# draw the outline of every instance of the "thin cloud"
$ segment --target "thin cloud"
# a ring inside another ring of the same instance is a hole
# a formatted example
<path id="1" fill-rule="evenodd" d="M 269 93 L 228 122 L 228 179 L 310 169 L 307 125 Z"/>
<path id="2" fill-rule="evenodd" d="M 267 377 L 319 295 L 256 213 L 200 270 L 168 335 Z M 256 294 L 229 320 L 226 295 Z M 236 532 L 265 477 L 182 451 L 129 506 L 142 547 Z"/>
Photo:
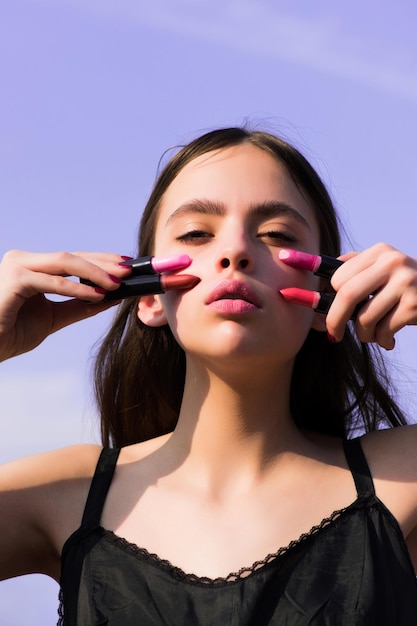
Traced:
<path id="1" fill-rule="evenodd" d="M 0 395 L 2 399 L 2 412 L 3 418 L 0 423 L 0 463 L 29 454 L 85 441 L 98 441 L 96 423 L 91 407 L 87 407 L 82 381 L 74 371 L 65 370 L 56 372 L 33 374 L 4 374 L 0 382 Z"/>
<path id="2" fill-rule="evenodd" d="M 139 4 L 130 0 L 120 0 L 116 3 L 112 0 L 61 0 L 61 4 L 65 4 L 96 15 L 102 18 L 117 19 L 226 47 L 243 52 L 263 56 L 271 59 L 288 61 L 311 69 L 354 81 L 413 101 L 417 101 L 417 75 L 414 69 L 415 61 L 398 41 L 388 41 L 389 33 L 382 33 L 377 36 L 370 30 L 367 38 L 346 32 L 344 22 L 335 13 L 317 17 L 303 17 L 281 11 L 277 8 L 251 0 L 233 1 L 226 3 L 209 2 L 205 0 L 174 2 L 167 0 L 151 0 Z M 53 0 L 40 0 L 47 3 Z"/>

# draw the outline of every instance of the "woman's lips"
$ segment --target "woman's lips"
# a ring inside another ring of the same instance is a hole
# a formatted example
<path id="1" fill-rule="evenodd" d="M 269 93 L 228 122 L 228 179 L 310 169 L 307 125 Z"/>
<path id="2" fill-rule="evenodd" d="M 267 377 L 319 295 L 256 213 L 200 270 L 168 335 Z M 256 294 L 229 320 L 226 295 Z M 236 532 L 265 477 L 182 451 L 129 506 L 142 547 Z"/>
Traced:
<path id="1" fill-rule="evenodd" d="M 225 281 L 218 284 L 211 292 L 206 300 L 206 304 L 220 312 L 225 313 L 244 313 L 259 310 L 261 307 L 261 302 L 256 292 L 247 283 L 236 280 Z"/>

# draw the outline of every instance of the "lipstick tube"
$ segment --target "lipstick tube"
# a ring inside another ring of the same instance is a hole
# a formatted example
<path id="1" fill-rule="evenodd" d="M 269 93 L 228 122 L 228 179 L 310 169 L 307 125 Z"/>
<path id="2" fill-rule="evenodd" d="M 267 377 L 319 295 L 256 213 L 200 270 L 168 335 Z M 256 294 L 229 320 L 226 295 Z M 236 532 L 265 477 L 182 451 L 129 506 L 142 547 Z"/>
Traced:
<path id="1" fill-rule="evenodd" d="M 330 278 L 334 273 L 344 262 L 339 259 L 325 255 L 317 256 L 318 263 L 317 267 L 313 271 L 317 276 L 323 277 Z"/>
<path id="2" fill-rule="evenodd" d="M 105 302 L 140 296 L 163 293 L 169 290 L 184 290 L 193 288 L 200 282 L 200 278 L 192 275 L 184 274 L 176 275 L 151 275 L 135 276 L 122 280 L 118 288 L 107 292 L 104 298 L 101 302 Z M 97 288 L 99 286 L 87 279 L 80 279 L 81 283 Z"/>
<path id="3" fill-rule="evenodd" d="M 286 300 L 293 303 L 311 308 L 317 312 L 323 314 L 327 314 L 335 297 L 335 294 L 324 292 L 311 291 L 298 288 L 293 288 L 291 287 L 282 289 L 279 291 Z M 356 306 L 350 318 L 352 320 L 356 319 L 357 314 L 361 308 L 368 301 L 363 301 Z"/>
<path id="4" fill-rule="evenodd" d="M 187 268 L 191 263 L 191 258 L 187 255 L 182 254 L 163 257 L 146 256 L 127 260 L 120 263 L 119 265 L 127 268 L 131 268 L 132 274 L 137 276 L 142 275 L 155 274 L 159 274 L 164 272 L 181 270 Z"/>
<path id="5" fill-rule="evenodd" d="M 300 251 L 291 249 L 284 249 L 280 251 L 278 256 L 280 260 L 294 268 L 312 271 L 316 275 L 327 278 L 330 278 L 333 274 L 344 262 L 339 259 L 325 255 L 314 255 Z"/>

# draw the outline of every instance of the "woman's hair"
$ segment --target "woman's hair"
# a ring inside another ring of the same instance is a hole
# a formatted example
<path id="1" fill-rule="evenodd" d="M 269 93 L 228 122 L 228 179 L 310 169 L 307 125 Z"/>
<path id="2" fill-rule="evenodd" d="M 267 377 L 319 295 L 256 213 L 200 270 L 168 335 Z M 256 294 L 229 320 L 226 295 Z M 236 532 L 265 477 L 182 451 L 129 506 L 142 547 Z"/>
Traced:
<path id="1" fill-rule="evenodd" d="M 174 338 L 168 326 L 154 328 L 146 326 L 137 318 L 137 299 L 128 299 L 121 304 L 111 328 L 99 350 L 95 365 L 95 388 L 100 415 L 103 445 L 123 446 L 170 432 L 175 428 L 182 399 L 185 376 L 185 354 Z M 336 344 L 329 343 L 325 333 L 311 330 L 296 358 L 292 378 L 290 402 L 292 416 L 297 426 L 313 431 L 344 437 L 357 430 L 374 430 L 381 424 L 395 426 L 405 424 L 405 418 L 389 394 L 390 381 L 380 351 L 374 346 L 359 343 L 349 326 L 342 341 Z M 138 256 L 151 255 L 154 249 L 154 239 L 160 204 L 165 192 L 181 170 L 195 158 L 206 153 L 246 143 L 253 145 L 270 154 L 284 166 L 300 191 L 312 206 L 319 226 L 321 254 L 336 256 L 340 255 L 340 236 L 337 217 L 332 201 L 320 177 L 300 152 L 285 141 L 271 134 L 239 127 L 216 130 L 195 139 L 176 153 L 160 173 L 143 213 L 139 233 Z"/>

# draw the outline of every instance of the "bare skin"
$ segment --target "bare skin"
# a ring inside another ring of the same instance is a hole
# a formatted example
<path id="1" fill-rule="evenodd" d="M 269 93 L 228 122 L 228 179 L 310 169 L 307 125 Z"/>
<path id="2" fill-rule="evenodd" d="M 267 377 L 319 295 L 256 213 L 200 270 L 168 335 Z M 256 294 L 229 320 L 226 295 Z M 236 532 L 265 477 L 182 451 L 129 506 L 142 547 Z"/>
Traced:
<path id="1" fill-rule="evenodd" d="M 198 576 L 223 577 L 265 558 L 355 500 L 355 488 L 338 439 L 302 432 L 293 425 L 288 405 L 293 360 L 311 327 L 325 331 L 324 321 L 307 309 L 290 305 L 276 295 L 283 285 L 316 289 L 317 278 L 278 263 L 277 250 L 290 244 L 270 232 L 294 235 L 293 246 L 313 252 L 318 251 L 318 235 L 313 212 L 285 172 L 272 158 L 253 147 L 244 146 L 189 163 L 170 187 L 162 205 L 157 229 L 156 254 L 185 252 L 193 258 L 192 270 L 202 281 L 188 293 L 141 298 L 138 314 L 145 323 L 155 326 L 168 322 L 187 353 L 187 372 L 183 404 L 175 433 L 123 449 L 102 517 L 102 526 Z M 85 444 L 16 461 L 0 469 L 0 578 L 41 571 L 59 580 L 61 550 L 66 539 L 78 528 L 100 447 Z M 3 360 L 32 348 L 50 333 L 109 305 L 86 305 L 82 300 L 103 298 L 89 288 L 66 280 L 65 275 L 83 276 L 110 290 L 118 286 L 108 274 L 121 277 L 127 272 L 118 265 L 118 255 L 37 255 L 16 252 L 6 257 L 0 268 L 0 278 L 8 276 L 0 302 L 0 355 Z M 386 348 L 393 348 L 393 335 L 404 325 L 417 323 L 417 262 L 383 244 L 353 256 L 332 278 L 339 293 L 327 318 L 328 329 L 340 341 L 349 311 L 369 293 L 379 292 L 356 322 L 358 335 L 365 341 L 377 341 Z M 397 519 L 417 566 L 417 493 L 416 426 L 367 434 L 362 441 L 378 495 Z M 241 280 L 256 292 L 258 306 L 248 311 L 241 304 L 212 305 L 209 297 L 220 281 Z M 265 217 L 253 209 L 273 200 L 295 208 L 302 220 L 287 213 Z M 51 315 L 42 332 L 35 336 L 33 316 L 39 301 Z M 60 309 L 43 301 L 41 294 L 52 292 L 78 298 Z M 197 197 L 205 202 L 197 208 L 175 211 Z M 222 210 L 207 210 L 207 201 L 224 203 Z"/>
<path id="2" fill-rule="evenodd" d="M 249 486 L 234 485 L 232 473 L 228 481 L 227 496 L 215 493 L 197 481 L 193 484 L 181 475 L 187 468 L 172 470 L 167 437 L 125 448 L 122 452 L 115 478 L 109 493 L 102 521 L 104 527 L 191 573 L 212 578 L 228 575 L 250 565 L 285 546 L 338 510 L 352 503 L 356 497 L 351 475 L 347 469 L 338 440 L 321 440 L 315 444 L 308 438 L 305 448 L 310 447 L 304 454 L 287 452 Z M 11 463 L 1 474 L 2 487 L 9 489 L 0 498 L 4 514 L 1 520 L 2 553 L 1 576 L 5 578 L 26 573 L 42 572 L 59 581 L 61 549 L 65 541 L 79 526 L 89 486 L 99 452 L 97 446 L 77 446 Z M 415 565 L 416 547 L 416 463 L 412 461 L 416 435 L 415 426 L 364 436 L 364 448 L 374 479 L 377 494 L 399 522 Z M 161 476 L 164 461 L 170 473 Z"/>

